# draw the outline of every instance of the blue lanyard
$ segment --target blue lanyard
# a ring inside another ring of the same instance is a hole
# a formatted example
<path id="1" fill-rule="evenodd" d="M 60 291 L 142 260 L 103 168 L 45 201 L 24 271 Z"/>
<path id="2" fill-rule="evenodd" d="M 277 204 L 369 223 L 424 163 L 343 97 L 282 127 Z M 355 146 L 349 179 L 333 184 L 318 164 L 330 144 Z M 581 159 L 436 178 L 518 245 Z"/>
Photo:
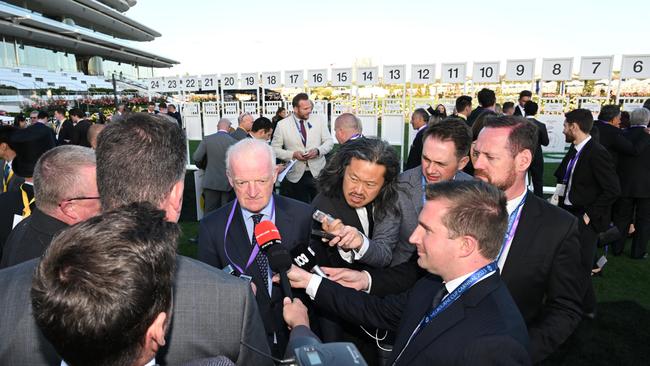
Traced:
<path id="1" fill-rule="evenodd" d="M 563 178 L 563 184 L 568 184 L 574 165 L 576 164 L 579 157 L 584 148 L 583 146 L 583 149 L 582 149 L 576 153 L 576 154 L 569 162 Z"/>
<path id="2" fill-rule="evenodd" d="M 224 251 L 227 258 L 230 263 L 238 270 L 240 274 L 244 274 L 247 269 L 248 269 L 255 259 L 259 252 L 259 248 L 258 244 L 253 247 L 245 268 L 243 269 L 232 260 L 228 253 L 227 246 L 227 234 L 229 230 L 231 224 L 234 217 L 235 211 L 238 201 L 235 199 L 230 213 L 227 222 L 224 233 L 224 240 L 223 238 L 224 245 Z M 270 220 L 273 221 L 275 211 L 274 198 L 275 197 L 271 196 L 272 211 L 271 213 Z"/>
<path id="3" fill-rule="evenodd" d="M 508 246 L 512 243 L 523 209 L 523 204 L 525 203 L 528 191 L 526 191 L 525 195 L 516 207 L 509 216 L 508 225 L 501 249 L 497 257 L 497 264 L 500 259 L 503 253 Z"/>

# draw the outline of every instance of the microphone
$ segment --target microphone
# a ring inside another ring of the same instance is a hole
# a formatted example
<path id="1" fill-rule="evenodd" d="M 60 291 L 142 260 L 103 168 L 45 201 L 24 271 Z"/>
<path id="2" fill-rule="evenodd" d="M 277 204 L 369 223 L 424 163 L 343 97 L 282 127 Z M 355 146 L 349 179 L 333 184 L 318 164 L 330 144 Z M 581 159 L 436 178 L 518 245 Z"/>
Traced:
<path id="1" fill-rule="evenodd" d="M 291 250 L 291 255 L 295 264 L 302 269 L 309 271 L 318 275 L 322 277 L 327 278 L 327 276 L 317 264 L 316 258 L 316 254 L 310 246 L 306 245 L 298 245 Z"/>
<path id="2" fill-rule="evenodd" d="M 291 268 L 291 257 L 288 251 L 281 244 L 281 238 L 277 227 L 270 220 L 264 220 L 255 226 L 254 235 L 260 248 L 267 256 L 271 270 L 280 275 L 280 281 L 283 292 L 285 296 L 294 299 L 286 272 Z"/>

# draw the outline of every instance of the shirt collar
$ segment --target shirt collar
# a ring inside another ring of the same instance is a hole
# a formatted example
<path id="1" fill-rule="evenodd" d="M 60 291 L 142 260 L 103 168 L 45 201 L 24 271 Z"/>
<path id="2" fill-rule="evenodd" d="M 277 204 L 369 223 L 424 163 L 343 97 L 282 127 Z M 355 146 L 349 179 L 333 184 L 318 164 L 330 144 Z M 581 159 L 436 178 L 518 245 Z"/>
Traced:
<path id="1" fill-rule="evenodd" d="M 473 274 L 475 273 L 473 271 L 462 276 L 444 283 L 448 293 L 450 294 L 458 287 L 468 278 Z M 482 277 L 478 282 L 489 276 L 495 272 L 493 271 Z"/>
<path id="2" fill-rule="evenodd" d="M 511 214 L 524 198 L 528 190 L 524 190 L 524 191 L 520 196 L 516 197 L 511 200 L 507 201 L 507 211 L 509 215 Z"/>
<path id="3" fill-rule="evenodd" d="M 575 146 L 576 151 L 579 152 L 580 152 L 583 147 L 587 144 L 587 142 L 591 140 L 591 135 L 588 135 L 580 144 L 576 145 Z"/>
<path id="4" fill-rule="evenodd" d="M 426 124 L 422 124 L 424 125 L 420 127 L 417 131 L 420 132 L 420 131 L 428 126 L 428 123 L 424 123 Z"/>
<path id="5" fill-rule="evenodd" d="M 464 115 L 460 113 L 458 113 L 455 115 L 464 120 L 467 120 L 467 117 Z"/>
<path id="6" fill-rule="evenodd" d="M 271 216 L 272 211 L 273 207 L 273 198 L 271 198 L 267 204 L 260 212 L 256 213 L 251 212 L 244 208 L 243 207 L 241 208 L 244 219 L 246 220 L 250 219 L 253 215 L 257 214 L 261 214 L 264 216 L 262 217 L 270 218 Z"/>

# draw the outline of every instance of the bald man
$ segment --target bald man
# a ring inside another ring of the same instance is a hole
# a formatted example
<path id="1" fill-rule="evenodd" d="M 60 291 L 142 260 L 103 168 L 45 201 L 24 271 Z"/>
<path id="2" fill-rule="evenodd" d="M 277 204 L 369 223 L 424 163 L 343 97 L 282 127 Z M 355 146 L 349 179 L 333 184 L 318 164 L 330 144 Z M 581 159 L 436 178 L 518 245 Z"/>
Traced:
<path id="1" fill-rule="evenodd" d="M 360 119 L 352 113 L 344 113 L 336 118 L 334 130 L 337 141 L 341 144 L 363 137 L 362 132 L 362 125 Z"/>

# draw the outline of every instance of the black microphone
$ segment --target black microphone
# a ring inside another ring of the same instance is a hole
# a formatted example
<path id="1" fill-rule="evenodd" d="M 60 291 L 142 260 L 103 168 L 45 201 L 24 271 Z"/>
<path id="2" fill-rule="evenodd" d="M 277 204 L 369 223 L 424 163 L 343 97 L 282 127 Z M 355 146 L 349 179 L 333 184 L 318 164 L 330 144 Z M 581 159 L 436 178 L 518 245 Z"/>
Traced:
<path id="1" fill-rule="evenodd" d="M 286 272 L 291 268 L 291 257 L 288 251 L 281 244 L 281 238 L 278 229 L 271 221 L 265 220 L 256 225 L 254 232 L 257 242 L 260 248 L 267 256 L 271 270 L 280 275 L 280 283 L 285 296 L 293 299 L 291 288 Z"/>
<path id="2" fill-rule="evenodd" d="M 302 244 L 300 244 L 291 250 L 291 255 L 295 264 L 302 269 L 309 271 L 318 275 L 322 277 L 327 278 L 327 276 L 321 268 L 317 264 L 316 258 L 316 254 L 310 246 Z"/>

